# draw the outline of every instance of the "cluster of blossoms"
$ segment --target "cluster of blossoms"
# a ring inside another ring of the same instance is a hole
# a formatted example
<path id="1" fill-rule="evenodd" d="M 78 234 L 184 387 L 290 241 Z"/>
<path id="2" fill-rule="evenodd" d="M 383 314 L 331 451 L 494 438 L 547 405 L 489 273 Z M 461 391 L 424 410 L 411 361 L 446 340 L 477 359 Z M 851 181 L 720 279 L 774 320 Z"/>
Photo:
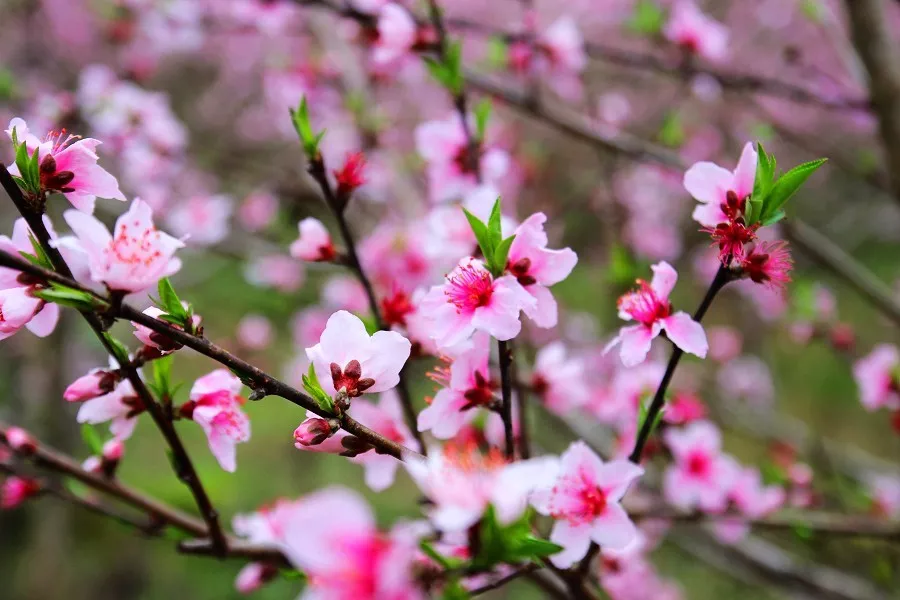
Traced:
<path id="1" fill-rule="evenodd" d="M 438 110 L 413 116 L 418 125 L 406 141 L 384 125 L 407 117 L 388 101 L 374 109 L 337 92 L 339 52 L 236 53 L 211 43 L 210 22 L 236 36 L 252 31 L 277 39 L 290 36 L 300 10 L 294 3 L 245 0 L 214 2 L 123 0 L 102 21 L 113 43 L 123 46 L 128 79 L 99 64 L 82 70 L 78 92 L 67 106 L 119 155 L 123 190 L 138 194 L 111 230 L 93 214 L 96 197 L 126 201 L 116 178 L 98 164 L 98 140 L 51 132 L 39 140 L 22 119 L 12 119 L 7 134 L 36 157 L 40 198 L 62 193 L 75 208 L 62 215 L 72 234 L 58 236 L 45 217 L 52 247 L 61 252 L 79 284 L 104 296 L 112 309 L 156 288 L 161 298 L 142 315 L 169 326 L 168 335 L 142 321 L 131 323 L 139 348 L 79 377 L 65 391 L 63 400 L 78 404 L 77 422 L 108 425 L 111 437 L 93 448 L 82 469 L 113 479 L 141 415 L 152 409 L 143 386 L 151 386 L 167 420 L 199 424 L 221 469 L 235 472 L 238 446 L 252 437 L 241 389 L 250 387 L 255 400 L 273 391 L 222 367 L 197 378 L 179 405 L 166 368 L 187 337 L 203 338 L 201 319 L 189 304 L 165 296 L 188 248 L 218 246 L 232 239 L 232 216 L 253 236 L 254 254 L 245 271 L 247 281 L 289 295 L 304 285 L 307 262 L 325 271 L 319 305 L 297 312 L 291 327 L 298 354 L 285 370 L 318 406 L 292 432 L 297 450 L 340 455 L 361 466 L 369 489 L 384 492 L 405 472 L 420 490 L 424 519 L 380 529 L 370 506 L 358 493 L 335 486 L 233 518 L 233 530 L 248 542 L 277 550 L 308 579 L 304 598 L 414 600 L 478 587 L 538 558 L 572 574 L 585 557 L 600 557 L 587 566 L 613 600 L 680 597 L 680 590 L 656 574 L 648 555 L 656 545 L 651 526 L 638 529 L 626 507 L 637 494 L 654 492 L 652 478 L 636 483 L 663 462 L 661 497 L 678 510 L 715 517 L 714 534 L 727 544 L 743 539 L 752 524 L 786 505 L 809 507 L 817 502 L 809 466 L 782 451 L 775 460 L 780 485 L 767 485 L 759 468 L 744 466 L 722 450 L 722 433 L 710 422 L 696 382 L 670 384 L 666 366 L 653 353 L 653 340 L 662 336 L 677 347 L 671 370 L 683 352 L 716 362 L 722 395 L 757 407 L 771 403 L 774 391 L 765 363 L 741 353 L 740 337 L 730 328 L 703 330 L 702 309 L 693 317 L 672 304 L 683 249 L 674 211 L 659 210 L 659 198 L 686 199 L 680 185 L 701 204 L 692 213 L 718 249 L 714 286 L 736 279 L 780 292 L 790 279 L 791 259 L 785 243 L 767 238 L 772 222 L 752 217 L 762 158 L 748 143 L 733 172 L 702 160 L 687 170 L 681 183 L 662 170 L 641 167 L 621 184 L 629 214 L 623 237 L 631 252 L 653 260 L 652 277 L 618 299 L 618 317 L 627 322 L 605 347 L 561 318 L 554 286 L 569 278 L 579 261 L 574 251 L 550 243 L 562 221 L 550 208 L 519 221 L 507 201 L 501 214 L 498 196 L 513 197 L 531 174 L 514 129 L 503 128 L 477 109 L 468 114 L 460 91 L 452 94 L 458 112 L 448 113 L 424 91 L 418 103 Z M 141 87 L 169 55 L 207 47 L 239 65 L 232 76 L 261 63 L 263 106 L 241 112 L 239 126 L 253 142 L 270 142 L 272 130 L 294 136 L 290 123 L 267 116 L 309 100 L 314 120 L 328 123 L 326 143 L 306 155 L 337 224 L 306 216 L 297 223 L 297 240 L 272 249 L 279 200 L 265 189 L 253 190 L 237 209 L 185 155 L 189 137 L 164 94 Z M 402 1 L 349 0 L 341 13 L 356 22 L 338 32 L 362 43 L 368 84 L 423 80 L 419 57 L 456 51 Z M 546 83 L 565 100 L 581 101 L 588 54 L 577 19 L 566 13 L 543 26 L 534 10 L 525 10 L 519 30 L 506 36 L 498 67 L 531 86 Z M 525 421 L 518 413 L 527 391 L 557 416 L 607 425 L 617 438 L 606 461 L 585 441 L 575 441 L 561 454 L 524 459 Z M 0 340 L 26 327 L 41 337 L 51 333 L 60 311 L 47 294 L 47 283 L 0 268 Z M 687 69 L 695 58 L 724 61 L 730 32 L 688 0 L 677 0 L 658 29 Z M 865 407 L 900 413 L 897 348 L 882 345 L 854 368 Z M 399 168 L 391 151 L 413 148 L 420 158 L 429 200 L 403 219 L 392 181 Z M 236 320 L 235 336 L 241 351 L 258 352 L 271 347 L 278 332 L 264 315 L 249 313 Z M 896 477 L 873 475 L 865 480 L 874 514 L 897 515 L 900 504 Z M 434 362 L 434 392 L 418 412 L 406 381 L 412 359 Z M 11 508 L 42 492 L 42 481 L 13 475 L 2 484 L 0 506 Z M 245 594 L 277 577 L 281 565 L 255 561 L 243 568 L 234 585 Z M 628 120 L 630 100 L 609 95 L 598 113 L 612 138 Z M 353 243 L 351 198 L 387 215 Z M 0 249 L 16 256 L 36 253 L 26 222 L 19 219 Z M 6 446 L 22 457 L 35 450 L 35 442 L 21 430 L 5 430 Z M 533 369 L 504 367 L 513 340 L 521 362 L 529 342 L 538 344 Z M 658 422 L 646 413 L 656 393 L 667 405 Z M 549 542 L 534 535 L 536 513 L 546 520 Z M 699 143 L 682 154 L 706 158 L 713 150 Z M 154 213 L 164 216 L 167 234 L 156 228 Z M 487 560 L 491 539 L 504 547 Z M 513 406 L 508 384 L 521 388 Z"/>

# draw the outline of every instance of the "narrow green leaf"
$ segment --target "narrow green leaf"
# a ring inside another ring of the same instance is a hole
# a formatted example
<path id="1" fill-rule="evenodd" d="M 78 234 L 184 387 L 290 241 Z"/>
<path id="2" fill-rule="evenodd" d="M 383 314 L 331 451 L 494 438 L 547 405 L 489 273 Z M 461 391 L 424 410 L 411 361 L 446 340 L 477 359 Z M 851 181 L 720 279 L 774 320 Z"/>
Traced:
<path id="1" fill-rule="evenodd" d="M 93 455 L 102 455 L 103 442 L 93 425 L 89 424 L 83 424 L 81 430 L 81 435 L 82 439 Z"/>
<path id="2" fill-rule="evenodd" d="M 34 251 L 34 255 L 38 260 L 36 263 L 48 269 L 53 269 L 52 263 L 49 257 L 43 247 L 38 241 L 34 235 L 29 230 L 29 241 Z"/>
<path id="3" fill-rule="evenodd" d="M 633 33 L 646 36 L 656 36 L 661 32 L 665 22 L 666 16 L 664 11 L 657 3 L 650 0 L 639 0 L 635 5 L 632 15 L 628 20 L 626 24 L 627 29 Z"/>
<path id="4" fill-rule="evenodd" d="M 81 310 L 89 311 L 102 305 L 99 301 L 90 294 L 79 290 L 58 286 L 60 287 L 44 288 L 32 290 L 32 295 L 45 301 Z"/>
<path id="5" fill-rule="evenodd" d="M 118 362 L 119 366 L 127 364 L 129 361 L 129 352 L 125 346 L 108 332 L 104 332 L 103 336 L 110 348 L 110 351 L 114 354 L 113 358 Z"/>
<path id="6" fill-rule="evenodd" d="M 486 261 L 489 265 L 491 261 L 493 248 L 491 244 L 487 225 L 466 209 L 462 208 L 469 223 L 478 244 Z"/>
<path id="7" fill-rule="evenodd" d="M 762 220 L 761 222 L 763 226 L 770 226 L 775 224 L 782 220 L 787 216 L 784 210 L 778 210 L 778 211 Z"/>
<path id="8" fill-rule="evenodd" d="M 171 399 L 172 395 L 171 386 L 171 374 L 173 357 L 171 354 L 152 361 L 153 376 L 153 380 L 157 389 L 157 395 L 161 398 L 167 398 Z"/>
<path id="9" fill-rule="evenodd" d="M 442 591 L 442 600 L 468 600 L 471 596 L 459 580 L 455 579 L 446 583 Z"/>
<path id="10" fill-rule="evenodd" d="M 488 238 L 491 249 L 491 255 L 493 256 L 502 239 L 502 230 L 501 198 L 499 196 L 495 201 L 487 223 Z"/>
<path id="11" fill-rule="evenodd" d="M 474 113 L 476 124 L 476 136 L 479 141 L 484 141 L 486 130 L 492 109 L 492 104 L 489 98 L 484 98 L 474 109 Z"/>
<path id="12" fill-rule="evenodd" d="M 527 558 L 529 559 L 542 558 L 560 552 L 563 547 L 549 541 L 531 536 L 529 536 L 521 541 L 517 550 L 521 554 L 523 559 Z"/>
<path id="13" fill-rule="evenodd" d="M 505 68 L 508 63 L 508 47 L 506 42 L 501 36 L 492 36 L 488 41 L 488 46 L 486 54 L 488 64 L 491 68 L 498 69 Z"/>
<path id="14" fill-rule="evenodd" d="M 183 325 L 188 314 L 170 281 L 167 277 L 159 280 L 158 285 L 159 302 L 160 308 L 177 320 L 175 324 Z"/>
<path id="15" fill-rule="evenodd" d="M 516 236 L 513 235 L 501 241 L 497 246 L 492 257 L 493 259 L 491 269 L 495 277 L 500 276 L 506 269 L 508 259 L 508 255 L 512 244 Z"/>
<path id="16" fill-rule="evenodd" d="M 666 114 L 658 135 L 659 141 L 664 145 L 673 148 L 679 148 L 685 143 L 686 135 L 680 114 L 676 111 L 671 111 Z"/>
<path id="17" fill-rule="evenodd" d="M 784 205 L 799 189 L 814 172 L 825 163 L 827 159 L 818 159 L 797 166 L 785 173 L 774 183 L 760 218 L 763 222 L 776 214 Z"/>
<path id="18" fill-rule="evenodd" d="M 307 374 L 302 376 L 302 383 L 304 388 L 322 410 L 330 414 L 335 414 L 334 402 L 321 387 L 316 375 L 314 365 L 310 364 Z"/>

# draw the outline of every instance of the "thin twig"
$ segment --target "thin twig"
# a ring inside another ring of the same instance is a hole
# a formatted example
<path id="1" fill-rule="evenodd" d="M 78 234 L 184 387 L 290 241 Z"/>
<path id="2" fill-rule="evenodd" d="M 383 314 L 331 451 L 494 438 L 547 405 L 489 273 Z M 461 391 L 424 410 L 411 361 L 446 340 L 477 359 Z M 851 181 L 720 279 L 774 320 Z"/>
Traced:
<path id="1" fill-rule="evenodd" d="M 512 354 L 507 341 L 498 341 L 499 366 L 501 378 L 501 393 L 502 397 L 501 412 L 504 427 L 505 439 L 505 450 L 507 459 L 513 459 L 515 454 L 515 444 L 512 413 L 512 380 L 510 371 L 512 359 Z"/>

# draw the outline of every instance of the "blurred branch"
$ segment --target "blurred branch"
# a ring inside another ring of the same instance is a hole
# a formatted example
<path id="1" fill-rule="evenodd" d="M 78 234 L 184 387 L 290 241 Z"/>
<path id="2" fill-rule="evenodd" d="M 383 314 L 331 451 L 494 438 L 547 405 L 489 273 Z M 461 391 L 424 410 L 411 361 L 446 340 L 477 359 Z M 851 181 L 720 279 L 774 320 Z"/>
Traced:
<path id="1" fill-rule="evenodd" d="M 125 303 L 117 305 L 110 304 L 110 299 L 93 291 L 67 276 L 43 268 L 17 256 L 0 250 L 0 265 L 30 274 L 42 280 L 51 281 L 91 294 L 97 300 L 110 306 L 105 315 L 138 323 L 202 354 L 241 374 L 268 395 L 277 395 L 326 419 L 334 416 L 323 412 L 312 398 L 214 344 L 205 338 L 190 334 L 163 321 L 149 316 Z M 341 427 L 348 432 L 375 446 L 380 452 L 401 459 L 405 456 L 418 454 L 364 426 L 348 415 L 342 414 Z"/>
<path id="2" fill-rule="evenodd" d="M 886 3 L 882 0 L 847 0 L 845 4 L 847 10 L 852 38 L 858 54 L 868 73 L 873 106 L 879 122 L 880 132 L 886 155 L 895 199 L 900 203 L 900 57 L 895 46 L 896 37 L 889 30 L 890 22 L 885 11 Z"/>

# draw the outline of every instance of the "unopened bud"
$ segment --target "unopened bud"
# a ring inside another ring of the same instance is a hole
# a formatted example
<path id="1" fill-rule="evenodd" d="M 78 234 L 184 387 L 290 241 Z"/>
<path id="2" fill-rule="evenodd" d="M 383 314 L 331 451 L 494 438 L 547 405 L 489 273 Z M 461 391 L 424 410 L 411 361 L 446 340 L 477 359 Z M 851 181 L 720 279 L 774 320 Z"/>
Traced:
<path id="1" fill-rule="evenodd" d="M 11 509 L 16 507 L 29 498 L 37 494 L 41 488 L 40 484 L 36 480 L 15 476 L 7 478 L 0 489 L 0 508 L 7 509 Z"/>
<path id="2" fill-rule="evenodd" d="M 24 430 L 18 427 L 9 427 L 5 433 L 7 443 L 10 448 L 20 454 L 29 455 L 33 453 L 37 447 L 36 441 Z"/>
<path id="3" fill-rule="evenodd" d="M 294 434 L 295 442 L 303 446 L 314 446 L 320 444 L 330 437 L 336 430 L 327 419 L 316 418 L 308 418 L 295 429 Z"/>
<path id="4" fill-rule="evenodd" d="M 66 389 L 63 396 L 66 401 L 73 402 L 79 402 L 88 400 L 111 393 L 119 379 L 119 375 L 115 372 L 107 371 L 96 369 L 83 376 L 78 378 L 71 384 Z"/>
<path id="5" fill-rule="evenodd" d="M 100 456 L 93 455 L 84 460 L 82 464 L 82 469 L 86 471 L 94 474 L 98 474 L 102 473 L 103 462 Z"/>
<path id="6" fill-rule="evenodd" d="M 102 460 L 101 469 L 104 475 L 109 478 L 113 478 L 119 465 L 120 461 L 124 454 L 124 443 L 119 438 L 114 438 L 107 441 L 102 448 Z"/>
<path id="7" fill-rule="evenodd" d="M 831 329 L 831 343 L 836 349 L 845 351 L 852 350 L 855 344 L 855 333 L 851 325 L 844 323 L 838 323 Z"/>
<path id="8" fill-rule="evenodd" d="M 255 562 L 246 565 L 239 573 L 235 581 L 235 587 L 238 592 L 242 594 L 249 594 L 256 591 L 275 577 L 278 573 L 278 569 L 270 564 Z"/>

